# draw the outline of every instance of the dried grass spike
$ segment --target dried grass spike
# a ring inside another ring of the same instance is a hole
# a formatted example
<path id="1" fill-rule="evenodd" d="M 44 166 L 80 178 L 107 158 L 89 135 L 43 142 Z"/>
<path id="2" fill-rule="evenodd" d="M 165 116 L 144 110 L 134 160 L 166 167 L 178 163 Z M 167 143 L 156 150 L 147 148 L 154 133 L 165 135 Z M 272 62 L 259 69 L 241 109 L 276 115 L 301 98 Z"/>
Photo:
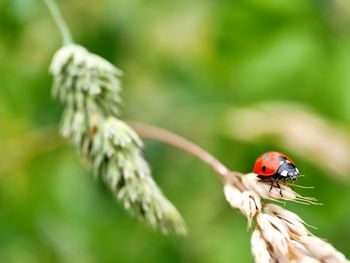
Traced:
<path id="1" fill-rule="evenodd" d="M 294 213 L 287 210 L 277 205 L 273 204 L 268 204 L 264 206 L 264 212 L 270 215 L 278 217 L 287 227 L 290 235 L 293 237 L 304 236 L 311 235 L 310 231 L 308 231 L 304 225 L 305 223 L 299 216 Z"/>
<path id="2" fill-rule="evenodd" d="M 271 187 L 270 183 L 265 182 L 261 181 L 255 173 L 250 173 L 242 176 L 242 182 L 244 186 L 255 193 L 262 198 L 274 200 L 280 200 L 291 201 L 299 203 L 310 204 L 319 204 L 315 198 L 311 197 L 304 197 L 297 193 L 285 184 L 280 183 L 282 194 L 282 196 L 279 188 L 275 186 Z"/>
<path id="3" fill-rule="evenodd" d="M 289 238 L 287 230 L 282 223 L 277 223 L 276 220 L 273 220 L 272 217 L 263 213 L 259 213 L 257 217 L 257 223 L 263 237 L 273 249 L 274 256 L 277 257 L 288 258 L 288 242 Z"/>
<path id="4" fill-rule="evenodd" d="M 260 199 L 255 193 L 248 191 L 241 192 L 236 188 L 230 184 L 226 184 L 224 187 L 224 192 L 226 199 L 230 204 L 232 207 L 238 209 L 247 217 L 248 221 L 248 224 L 249 228 L 252 224 L 252 221 L 255 215 L 260 211 L 261 211 L 262 206 L 260 200 Z"/>
<path id="5" fill-rule="evenodd" d="M 344 255 L 335 249 L 332 245 L 325 241 L 321 239 L 314 236 L 302 236 L 304 237 L 300 237 L 298 241 L 302 244 L 303 244 L 310 254 L 321 262 L 332 263 L 349 263 L 350 261 L 347 260 Z"/>
<path id="6" fill-rule="evenodd" d="M 275 262 L 272 257 L 269 247 L 264 238 L 263 238 L 259 229 L 255 229 L 252 235 L 251 240 L 251 249 L 256 263 L 271 263 Z"/>

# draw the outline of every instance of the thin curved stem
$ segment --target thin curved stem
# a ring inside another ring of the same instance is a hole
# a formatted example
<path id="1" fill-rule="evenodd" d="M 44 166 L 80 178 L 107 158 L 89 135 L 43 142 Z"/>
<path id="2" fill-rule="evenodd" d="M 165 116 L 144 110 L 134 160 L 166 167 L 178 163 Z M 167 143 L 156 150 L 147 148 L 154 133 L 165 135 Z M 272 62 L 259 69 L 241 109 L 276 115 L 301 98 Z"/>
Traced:
<path id="1" fill-rule="evenodd" d="M 72 44 L 73 42 L 72 36 L 68 27 L 56 3 L 54 0 L 43 0 L 49 10 L 51 15 L 61 34 L 63 40 L 63 44 L 65 45 Z"/>
<path id="2" fill-rule="evenodd" d="M 136 132 L 139 136 L 145 139 L 150 139 L 162 142 L 176 147 L 193 155 L 207 164 L 216 172 L 223 183 L 232 182 L 242 191 L 246 190 L 246 187 L 241 182 L 239 178 L 241 173 L 229 170 L 229 169 L 212 155 L 192 142 L 191 142 L 184 138 L 171 132 L 148 124 L 138 122 L 128 121 L 127 122 Z M 52 126 L 33 132 L 34 136 L 39 136 L 41 138 L 50 138 L 50 141 L 45 143 L 52 145 L 52 149 L 61 145 L 66 141 L 60 138 L 54 131 L 58 129 L 56 126 Z M 30 141 L 34 139 L 28 139 L 27 136 L 32 136 L 31 133 L 29 135 L 11 140 L 11 144 L 22 144 L 26 141 Z M 40 152 L 43 151 L 40 147 L 34 151 Z M 1 169 L 1 162 L 0 164 L 0 171 Z"/>
<path id="3" fill-rule="evenodd" d="M 232 182 L 242 191 L 246 190 L 246 189 L 239 179 L 240 173 L 230 170 L 223 164 L 212 155 L 206 151 L 195 144 L 184 138 L 169 131 L 147 124 L 136 122 L 127 122 L 136 132 L 141 138 L 156 140 L 174 146 L 187 152 L 195 156 L 206 163 L 212 167 L 212 168 L 218 175 L 223 182 L 223 183 Z"/>

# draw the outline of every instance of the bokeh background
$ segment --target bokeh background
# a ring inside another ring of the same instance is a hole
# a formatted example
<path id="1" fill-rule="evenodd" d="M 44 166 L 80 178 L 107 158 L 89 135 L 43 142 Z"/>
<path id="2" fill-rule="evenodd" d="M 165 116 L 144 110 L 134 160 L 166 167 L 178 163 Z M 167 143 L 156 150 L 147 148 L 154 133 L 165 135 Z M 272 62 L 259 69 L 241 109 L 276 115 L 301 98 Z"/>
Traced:
<path id="1" fill-rule="evenodd" d="M 318 228 L 314 233 L 328 240 L 350 258 L 350 190 L 350 73 L 350 5 L 348 0 L 285 0 L 180 0 L 176 1 L 116 0 L 60 0 L 59 4 L 77 42 L 107 59 L 123 70 L 123 118 L 151 123 L 183 135 L 205 148 L 234 170 L 249 172 L 257 156 L 267 150 L 280 150 L 291 156 L 305 176 L 297 183 L 316 187 L 311 190 L 298 190 L 301 194 L 318 197 L 324 206 L 309 206 L 287 203 L 286 207 L 299 214 L 310 224 Z M 221 183 L 210 168 L 186 153 L 156 142 L 146 142 L 145 156 L 151 165 L 154 176 L 164 192 L 184 216 L 190 230 L 188 237 L 165 236 L 144 226 L 128 215 L 113 199 L 110 193 L 82 165 L 73 146 L 59 138 L 57 132 L 62 106 L 51 98 L 50 89 L 52 80 L 48 73 L 50 59 L 61 43 L 60 35 L 43 3 L 38 0 L 0 0 L 0 258 L 0 262 L 192 262 L 251 262 L 250 237 L 245 218 L 231 209 L 224 199 Z"/>

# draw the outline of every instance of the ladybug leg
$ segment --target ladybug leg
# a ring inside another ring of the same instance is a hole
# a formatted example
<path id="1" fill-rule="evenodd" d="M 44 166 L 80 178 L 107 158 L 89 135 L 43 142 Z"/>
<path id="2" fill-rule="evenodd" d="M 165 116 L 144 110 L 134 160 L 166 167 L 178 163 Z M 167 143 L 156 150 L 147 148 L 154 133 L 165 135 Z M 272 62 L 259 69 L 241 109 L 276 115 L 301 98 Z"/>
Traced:
<path id="1" fill-rule="evenodd" d="M 279 183 L 280 179 L 277 179 L 276 182 L 276 184 L 280 191 L 280 196 L 283 197 L 282 189 Z"/>
<path id="2" fill-rule="evenodd" d="M 274 185 L 274 182 L 272 178 L 270 178 L 270 181 L 271 185 L 269 191 L 270 192 L 271 192 Z"/>

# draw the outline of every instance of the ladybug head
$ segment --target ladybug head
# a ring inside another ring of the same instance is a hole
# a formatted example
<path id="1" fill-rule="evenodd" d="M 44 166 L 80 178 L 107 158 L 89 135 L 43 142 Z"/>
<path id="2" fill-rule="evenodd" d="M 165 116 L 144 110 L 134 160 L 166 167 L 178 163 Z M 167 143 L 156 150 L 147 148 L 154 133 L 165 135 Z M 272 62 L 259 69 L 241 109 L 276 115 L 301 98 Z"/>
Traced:
<path id="1" fill-rule="evenodd" d="M 297 179 L 300 174 L 299 175 L 299 170 L 297 169 L 295 165 L 289 162 L 285 162 L 281 164 L 277 171 L 277 173 L 280 177 L 284 177 L 284 178 L 293 180 L 294 181 Z"/>

